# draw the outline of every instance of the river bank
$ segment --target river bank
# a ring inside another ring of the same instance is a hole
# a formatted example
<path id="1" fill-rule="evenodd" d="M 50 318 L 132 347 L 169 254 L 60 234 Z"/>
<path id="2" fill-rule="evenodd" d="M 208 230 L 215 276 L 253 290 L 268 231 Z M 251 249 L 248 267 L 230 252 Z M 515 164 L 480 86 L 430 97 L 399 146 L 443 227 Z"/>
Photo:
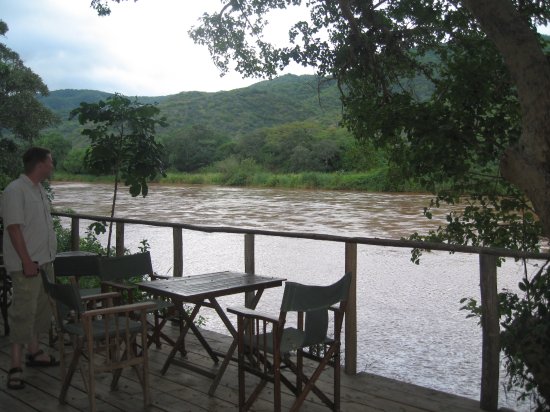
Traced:
<path id="1" fill-rule="evenodd" d="M 331 173 L 311 172 L 279 174 L 261 171 L 253 171 L 237 170 L 225 172 L 188 173 L 168 172 L 165 177 L 160 177 L 153 183 L 166 184 L 191 184 L 227 186 L 236 187 L 257 187 L 299 189 L 312 189 L 381 192 L 413 192 L 423 191 L 421 187 L 416 186 L 408 182 L 398 182 L 389 175 L 387 169 L 375 169 L 368 172 L 339 172 Z M 115 181 L 113 176 L 78 175 L 55 171 L 54 181 L 96 183 L 109 183 Z"/>

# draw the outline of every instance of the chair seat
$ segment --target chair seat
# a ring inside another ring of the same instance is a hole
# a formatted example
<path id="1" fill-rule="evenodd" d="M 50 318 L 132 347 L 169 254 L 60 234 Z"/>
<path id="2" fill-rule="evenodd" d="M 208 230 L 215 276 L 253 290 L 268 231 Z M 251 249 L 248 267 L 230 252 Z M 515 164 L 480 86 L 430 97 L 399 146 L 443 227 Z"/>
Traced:
<path id="1" fill-rule="evenodd" d="M 94 320 L 92 323 L 92 335 L 95 341 L 106 337 L 106 322 L 102 320 Z M 85 335 L 84 329 L 80 323 L 68 323 L 63 326 L 66 332 L 72 335 L 76 335 L 83 338 Z M 141 332 L 141 322 L 130 320 L 128 322 L 128 328 L 131 334 L 135 334 Z M 119 329 L 113 321 L 107 323 L 107 333 L 110 338 L 117 334 L 117 328 L 120 334 L 120 326 Z M 120 322 L 126 322 L 125 318 L 121 318 Z"/>
<path id="2" fill-rule="evenodd" d="M 81 288 L 80 287 L 79 292 L 82 297 L 84 297 L 92 295 L 96 295 L 101 293 L 101 288 L 97 287 L 99 288 L 87 288 L 83 289 Z"/>
<path id="3" fill-rule="evenodd" d="M 307 346 L 304 342 L 306 338 L 306 334 L 305 332 L 293 327 L 289 327 L 284 329 L 280 344 L 280 353 L 282 354 L 291 352 Z M 256 335 L 253 340 L 252 345 L 257 346 L 255 342 L 259 342 L 259 346 L 267 352 L 273 354 L 274 350 L 273 345 L 273 333 L 269 333 Z M 334 340 L 326 336 L 324 343 L 327 344 L 332 344 Z M 245 339 L 245 346 L 250 342 L 247 336 Z M 264 346 L 264 340 L 265 342 L 265 349 Z"/>

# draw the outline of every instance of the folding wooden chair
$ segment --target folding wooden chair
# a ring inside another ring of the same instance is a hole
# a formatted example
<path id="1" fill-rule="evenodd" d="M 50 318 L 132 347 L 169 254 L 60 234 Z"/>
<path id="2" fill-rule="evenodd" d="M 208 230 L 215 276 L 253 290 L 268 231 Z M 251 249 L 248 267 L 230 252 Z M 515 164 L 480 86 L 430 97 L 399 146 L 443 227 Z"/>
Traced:
<path id="1" fill-rule="evenodd" d="M 99 285 L 100 281 L 99 276 L 98 256 L 94 254 L 85 254 L 85 252 L 76 252 L 81 254 L 73 254 L 74 252 L 62 252 L 57 255 L 53 263 L 55 279 L 74 277 L 79 285 L 81 296 L 100 293 L 101 289 Z M 89 282 L 95 285 L 93 287 L 88 287 Z"/>
<path id="2" fill-rule="evenodd" d="M 112 257 L 99 257 L 99 271 L 102 281 L 101 283 L 103 292 L 112 291 L 118 291 L 123 297 L 123 302 L 131 304 L 138 300 L 143 301 L 152 302 L 156 305 L 150 310 L 153 314 L 153 322 L 148 322 L 151 330 L 148 341 L 148 347 L 154 342 L 159 349 L 161 345 L 161 338 L 172 346 L 176 343 L 174 340 L 165 334 L 162 330 L 168 320 L 176 320 L 182 329 L 183 325 L 183 319 L 171 301 L 158 297 L 144 296 L 137 287 L 135 283 L 145 281 L 148 279 L 152 281 L 159 279 L 167 279 L 168 277 L 155 274 L 152 267 L 150 252 L 136 254 Z"/>
<path id="3" fill-rule="evenodd" d="M 281 411 L 281 383 L 285 384 L 296 397 L 290 411 L 299 410 L 310 391 L 314 393 L 333 411 L 340 411 L 340 336 L 350 288 L 351 274 L 348 273 L 334 284 L 327 286 L 313 286 L 290 282 L 286 282 L 279 317 L 244 308 L 227 308 L 229 312 L 238 315 L 238 370 L 239 392 L 239 411 L 247 411 L 268 382 L 274 383 L 274 411 Z M 333 400 L 331 399 L 314 384 L 327 365 L 332 365 L 334 372 Z M 260 377 L 260 382 L 247 399 L 245 392 L 245 371 Z M 319 363 L 309 378 L 304 372 L 304 356 Z M 288 312 L 297 312 L 297 327 L 289 327 L 285 324 Z M 329 311 L 334 312 L 334 329 L 332 338 L 327 336 L 329 324 Z M 295 384 L 283 373 L 283 369 L 287 369 L 295 375 Z M 295 363 L 291 358 L 294 351 L 297 357 Z"/>
<path id="4" fill-rule="evenodd" d="M 74 284 L 59 284 L 51 282 L 43 270 L 41 274 L 46 291 L 55 304 L 56 323 L 59 334 L 68 333 L 73 339 L 73 354 L 68 369 L 65 374 L 64 345 L 63 340 L 59 340 L 61 363 L 62 385 L 59 397 L 60 403 L 65 403 L 67 392 L 75 371 L 79 367 L 89 399 L 89 408 L 92 412 L 96 411 L 95 392 L 95 374 L 109 371 L 113 373 L 110 390 L 115 390 L 122 372 L 122 368 L 131 367 L 135 370 L 143 391 L 145 407 L 150 404 L 150 397 L 148 371 L 148 352 L 145 345 L 147 337 L 146 312 L 155 304 L 149 303 L 140 303 L 131 305 L 113 306 L 113 299 L 119 295 L 113 292 L 101 295 L 80 296 L 78 287 Z M 85 310 L 83 302 L 97 302 L 101 300 L 103 304 L 100 309 Z M 68 321 L 60 314 L 65 312 L 62 306 L 74 313 L 73 319 Z M 144 351 L 136 351 L 138 334 Z M 136 313 L 140 313 L 138 322 L 130 317 Z"/>
<path id="5" fill-rule="evenodd" d="M 92 253 L 80 252 L 61 252 L 56 257 L 53 263 L 55 280 L 56 283 L 64 283 L 75 282 L 79 288 L 79 293 L 81 296 L 94 295 L 101 293 L 98 262 L 98 256 Z M 49 343 L 52 348 L 59 337 L 54 333 L 56 329 L 53 324 L 49 333 Z"/>

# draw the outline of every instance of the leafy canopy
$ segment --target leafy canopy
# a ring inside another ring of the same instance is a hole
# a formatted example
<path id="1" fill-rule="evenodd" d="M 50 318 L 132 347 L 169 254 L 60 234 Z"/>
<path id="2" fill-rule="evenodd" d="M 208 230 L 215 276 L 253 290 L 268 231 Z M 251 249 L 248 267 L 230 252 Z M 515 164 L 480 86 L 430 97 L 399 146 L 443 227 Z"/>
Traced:
<path id="1" fill-rule="evenodd" d="M 81 103 L 79 108 L 74 109 L 71 113 L 71 118 L 76 117 L 81 125 L 86 126 L 82 133 L 90 139 L 90 147 L 86 154 L 86 161 L 91 170 L 98 173 L 114 174 L 116 179 L 120 176 L 128 186 L 132 196 L 142 195 L 146 196 L 148 192 L 147 181 L 153 179 L 159 174 L 164 174 L 164 167 L 162 159 L 163 153 L 163 146 L 155 140 L 155 127 L 166 125 L 164 118 L 158 117 L 160 109 L 150 104 L 141 104 L 137 100 L 133 101 L 119 94 L 106 99 L 95 103 Z"/>

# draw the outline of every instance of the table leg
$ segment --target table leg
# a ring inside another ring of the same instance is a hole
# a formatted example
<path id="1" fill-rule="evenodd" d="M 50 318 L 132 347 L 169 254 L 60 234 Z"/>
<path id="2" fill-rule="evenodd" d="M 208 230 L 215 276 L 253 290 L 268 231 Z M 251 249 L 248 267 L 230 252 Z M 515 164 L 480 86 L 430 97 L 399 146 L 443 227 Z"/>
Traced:
<path id="1" fill-rule="evenodd" d="M 222 362 L 210 387 L 208 392 L 210 396 L 214 395 L 218 385 L 237 347 L 237 332 L 234 326 L 229 320 L 227 316 L 218 303 L 215 298 L 210 299 L 210 300 L 214 308 L 232 335 L 233 341 L 224 357 L 223 362 Z M 255 309 L 263 292 L 264 289 L 259 289 L 250 302 L 250 308 Z"/>
<path id="2" fill-rule="evenodd" d="M 171 362 L 173 362 L 176 352 L 183 346 L 185 338 L 190 328 L 201 344 L 215 363 L 219 363 L 219 358 L 215 353 L 203 336 L 200 331 L 194 323 L 194 321 L 203 303 L 196 303 L 190 316 L 188 315 L 183 306 L 183 303 L 180 303 L 182 316 L 185 322 L 185 325 L 180 334 L 161 370 L 161 374 L 165 374 Z"/>
<path id="3" fill-rule="evenodd" d="M 190 316 L 187 314 L 184 307 L 183 308 L 183 303 L 174 303 L 180 306 L 181 314 L 185 321 L 184 327 L 181 331 L 180 334 L 173 347 L 161 370 L 161 374 L 164 375 L 178 350 L 182 347 L 186 335 L 195 318 L 199 311 L 201 304 L 196 304 Z"/>

